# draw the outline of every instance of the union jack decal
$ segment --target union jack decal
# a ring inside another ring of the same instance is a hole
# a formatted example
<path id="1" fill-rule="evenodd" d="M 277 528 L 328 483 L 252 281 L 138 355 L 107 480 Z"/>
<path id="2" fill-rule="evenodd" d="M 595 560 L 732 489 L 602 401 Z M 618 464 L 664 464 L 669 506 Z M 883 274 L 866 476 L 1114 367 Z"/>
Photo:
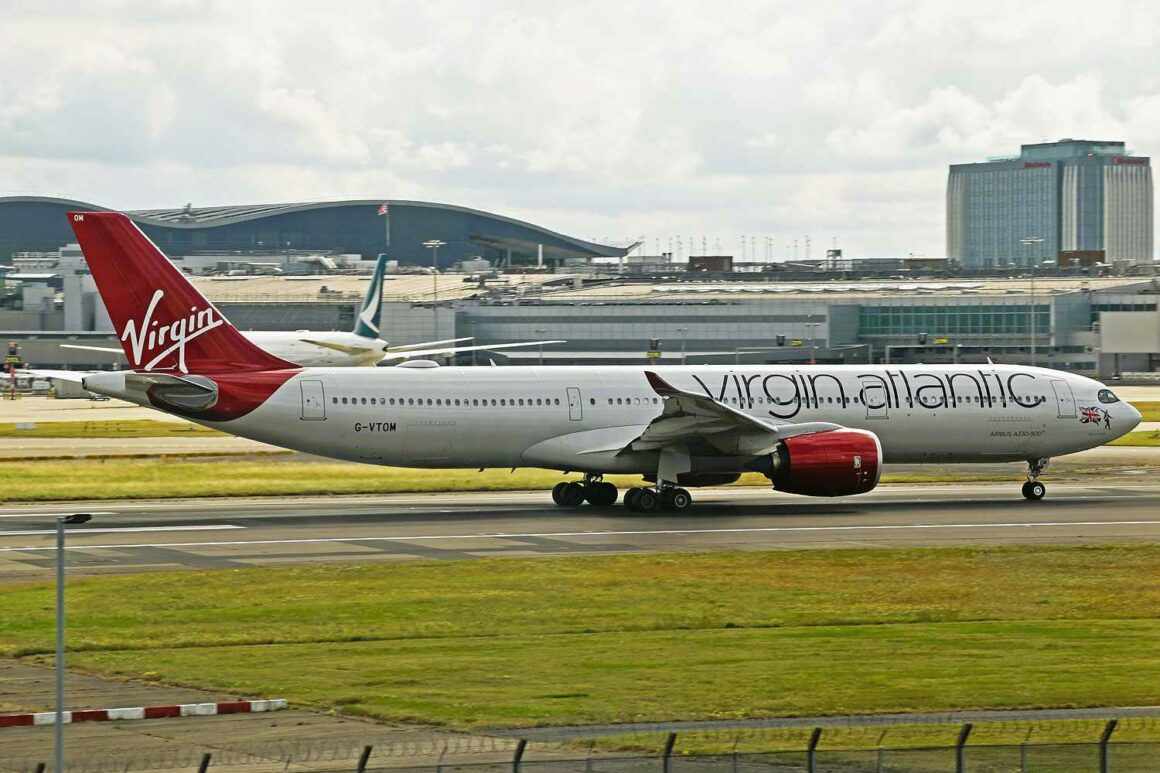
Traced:
<path id="1" fill-rule="evenodd" d="M 1102 419 L 1102 412 L 1100 408 L 1096 407 L 1081 407 L 1080 412 L 1080 423 L 1086 424 L 1093 423 L 1099 423 Z"/>

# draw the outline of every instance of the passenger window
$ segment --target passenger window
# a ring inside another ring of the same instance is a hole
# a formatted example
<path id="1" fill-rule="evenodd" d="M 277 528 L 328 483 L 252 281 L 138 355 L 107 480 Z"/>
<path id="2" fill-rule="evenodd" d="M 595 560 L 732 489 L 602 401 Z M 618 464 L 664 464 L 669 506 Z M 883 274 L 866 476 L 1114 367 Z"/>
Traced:
<path id="1" fill-rule="evenodd" d="M 342 400 L 342 404 L 344 405 L 348 404 L 348 399 L 345 397 L 343 397 Z"/>
<path id="2" fill-rule="evenodd" d="M 558 406 L 560 405 L 560 400 L 559 398 L 555 398 L 554 400 L 554 404 Z"/>
<path id="3" fill-rule="evenodd" d="M 595 399 L 594 398 L 590 398 L 590 405 L 594 406 L 596 403 Z"/>
<path id="4" fill-rule="evenodd" d="M 608 403 L 610 406 L 613 405 L 613 400 L 612 398 L 608 398 Z"/>
<path id="5" fill-rule="evenodd" d="M 332 403 L 334 404 L 338 404 L 338 398 L 336 397 L 332 397 Z"/>
<path id="6" fill-rule="evenodd" d="M 1109 404 L 1113 404 L 1119 402 L 1119 398 L 1109 389 L 1101 389 L 1097 394 L 1097 398 L 1100 403 Z"/>

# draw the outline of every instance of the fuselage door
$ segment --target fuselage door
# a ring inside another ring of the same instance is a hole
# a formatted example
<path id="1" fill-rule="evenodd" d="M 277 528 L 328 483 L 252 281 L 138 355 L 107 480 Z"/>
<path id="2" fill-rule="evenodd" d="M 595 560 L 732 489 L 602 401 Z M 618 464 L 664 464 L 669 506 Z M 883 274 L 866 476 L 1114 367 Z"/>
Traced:
<path id="1" fill-rule="evenodd" d="M 863 383 L 862 388 L 862 397 L 866 410 L 866 419 L 888 419 L 888 395 L 885 385 L 880 383 Z"/>
<path id="2" fill-rule="evenodd" d="M 1067 381 L 1062 380 L 1052 379 L 1051 383 L 1056 399 L 1059 418 L 1074 418 L 1076 415 L 1076 409 L 1074 397 L 1070 385 Z"/>
<path id="3" fill-rule="evenodd" d="M 309 421 L 320 421 L 326 419 L 325 408 L 325 395 L 322 381 L 314 379 L 305 379 L 300 381 L 301 399 L 301 419 Z"/>
<path id="4" fill-rule="evenodd" d="M 582 405 L 580 388 L 574 387 L 569 387 L 566 389 L 569 415 L 570 420 L 574 421 L 578 421 L 582 420 Z"/>

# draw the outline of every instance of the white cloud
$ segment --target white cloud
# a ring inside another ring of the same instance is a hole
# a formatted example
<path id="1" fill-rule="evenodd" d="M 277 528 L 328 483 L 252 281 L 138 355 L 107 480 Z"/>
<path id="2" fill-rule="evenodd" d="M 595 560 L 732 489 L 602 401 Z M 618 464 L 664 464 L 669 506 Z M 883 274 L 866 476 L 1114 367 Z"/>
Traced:
<path id="1" fill-rule="evenodd" d="M 649 235 L 650 244 L 682 233 L 734 246 L 741 235 L 771 235 L 780 244 L 812 234 L 818 246 L 835 236 L 851 254 L 942 253 L 946 164 L 1017 152 L 1019 144 L 1070 136 L 1125 140 L 1141 154 L 1156 153 L 1160 135 L 1160 7 L 1147 1 L 1109 0 L 1094 18 L 1088 2 L 966 3 L 895 0 L 801 3 L 746 0 L 718 7 L 692 2 L 627 6 L 617 0 L 471 3 L 455 0 L 410 3 L 350 2 L 337 6 L 289 1 L 0 3 L 0 173 L 8 192 L 68 195 L 123 207 L 394 196 L 456 202 L 526 218 L 585 237 Z"/>

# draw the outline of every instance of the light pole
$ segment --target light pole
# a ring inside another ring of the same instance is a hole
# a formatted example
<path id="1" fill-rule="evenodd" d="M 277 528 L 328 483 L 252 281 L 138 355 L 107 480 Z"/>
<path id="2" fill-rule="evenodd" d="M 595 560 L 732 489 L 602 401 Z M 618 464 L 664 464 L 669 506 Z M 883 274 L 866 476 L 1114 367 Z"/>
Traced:
<path id="1" fill-rule="evenodd" d="M 1036 262 L 1030 266 L 1030 295 L 1029 332 L 1029 341 L 1030 362 L 1031 366 L 1035 366 L 1037 361 L 1036 344 L 1036 294 L 1035 282 L 1038 266 L 1038 257 L 1031 256 Z M 1021 244 L 1028 247 L 1044 243 L 1043 237 L 1027 237 L 1020 240 Z"/>
<path id="2" fill-rule="evenodd" d="M 544 362 L 543 344 L 541 340 L 538 346 L 539 354 L 539 366 L 543 368 Z M 542 339 L 547 330 L 541 328 L 537 328 L 533 331 L 538 338 Z"/>
<path id="3" fill-rule="evenodd" d="M 438 279 L 438 263 L 437 258 L 438 252 L 438 248 L 446 245 L 446 242 L 437 239 L 433 239 L 421 243 L 426 247 L 432 250 L 433 304 L 433 340 L 438 340 L 439 336 L 438 329 L 438 291 L 437 287 Z"/>
<path id="4" fill-rule="evenodd" d="M 65 525 L 81 525 L 92 519 L 91 513 L 78 513 L 56 518 L 56 611 L 55 670 L 55 694 L 56 704 L 54 722 L 54 773 L 64 773 L 64 756 L 63 735 L 64 713 L 64 679 L 65 669 L 64 654 L 65 552 Z"/>
<path id="5" fill-rule="evenodd" d="M 813 321 L 813 315 L 811 314 L 809 318 L 810 321 L 807 324 L 810 330 L 811 354 L 809 364 L 814 365 L 816 364 L 817 345 L 816 336 L 816 327 L 818 323 Z"/>
<path id="6" fill-rule="evenodd" d="M 681 334 L 681 364 L 685 366 L 686 362 L 687 335 L 688 328 L 684 327 L 678 327 L 675 331 Z"/>

